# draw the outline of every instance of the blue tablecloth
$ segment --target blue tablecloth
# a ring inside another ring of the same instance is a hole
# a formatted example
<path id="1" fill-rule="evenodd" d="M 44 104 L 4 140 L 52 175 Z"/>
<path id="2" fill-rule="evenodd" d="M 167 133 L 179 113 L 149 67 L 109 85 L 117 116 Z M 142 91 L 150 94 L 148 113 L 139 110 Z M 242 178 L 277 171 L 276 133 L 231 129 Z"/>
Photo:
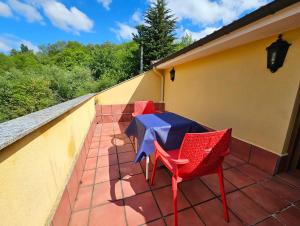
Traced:
<path id="1" fill-rule="evenodd" d="M 197 123 L 189 119 L 183 117 L 179 115 L 173 113 L 167 112 L 168 113 L 150 114 L 140 115 L 134 118 L 131 122 L 125 132 L 129 136 L 133 136 L 137 138 L 139 146 L 135 160 L 135 162 L 139 162 L 143 157 L 151 154 L 154 150 L 154 140 L 157 140 L 160 144 L 165 150 L 172 150 L 180 148 L 185 133 L 196 133 L 207 132 L 207 129 L 206 129 Z"/>

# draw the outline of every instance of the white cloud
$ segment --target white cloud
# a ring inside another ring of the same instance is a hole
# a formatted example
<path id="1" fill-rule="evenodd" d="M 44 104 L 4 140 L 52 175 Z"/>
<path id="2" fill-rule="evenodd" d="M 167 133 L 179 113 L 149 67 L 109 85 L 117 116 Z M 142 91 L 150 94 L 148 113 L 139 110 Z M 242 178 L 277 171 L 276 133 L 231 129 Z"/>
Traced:
<path id="1" fill-rule="evenodd" d="M 140 24 L 144 23 L 143 17 L 141 11 L 140 10 L 136 10 L 132 16 L 132 20 L 137 23 Z"/>
<path id="2" fill-rule="evenodd" d="M 110 8 L 110 4 L 112 3 L 112 0 L 96 0 L 101 4 L 102 4 L 103 7 L 107 10 L 111 9 Z"/>
<path id="3" fill-rule="evenodd" d="M 117 29 L 113 28 L 110 30 L 112 31 L 116 34 L 119 40 L 128 40 L 132 39 L 132 34 L 136 34 L 137 32 L 137 30 L 135 28 L 128 25 L 127 24 L 118 22 L 117 24 L 118 28 Z"/>
<path id="4" fill-rule="evenodd" d="M 9 6 L 5 3 L 4 2 L 0 2 L 0 16 L 5 17 L 11 17 L 13 15 L 11 10 Z"/>
<path id="5" fill-rule="evenodd" d="M 19 49 L 21 44 L 23 44 L 27 46 L 27 47 L 35 52 L 36 52 L 39 50 L 37 46 L 36 46 L 32 43 L 31 42 L 20 38 L 13 35 L 5 34 L 4 35 L 0 35 L 0 52 L 4 52 L 6 53 L 10 51 L 12 49 Z"/>
<path id="6" fill-rule="evenodd" d="M 45 14 L 50 20 L 53 25 L 65 31 L 73 32 L 74 33 L 79 34 L 79 32 L 83 31 L 88 32 L 92 30 L 93 26 L 93 21 L 85 14 L 79 10 L 75 7 L 72 7 L 69 9 L 63 4 L 59 2 L 52 0 L 44 0 L 46 1 L 42 1 L 42 6 Z"/>
<path id="7" fill-rule="evenodd" d="M 186 19 L 191 20 L 194 24 L 209 25 L 213 25 L 216 23 L 220 22 L 223 24 L 227 24 L 238 18 L 241 14 L 249 10 L 253 10 L 271 1 L 269 0 L 221 0 L 217 1 L 207 0 L 184 0 L 184 4 L 182 0 L 168 0 L 167 3 L 167 7 L 170 8 L 175 15 L 179 20 Z M 152 3 L 156 0 L 147 0 Z"/>
<path id="8" fill-rule="evenodd" d="M 8 2 L 11 8 L 17 13 L 22 16 L 26 18 L 28 22 L 42 22 L 43 20 L 43 18 L 37 9 L 33 6 L 29 4 L 21 2 L 17 0 L 9 0 Z"/>

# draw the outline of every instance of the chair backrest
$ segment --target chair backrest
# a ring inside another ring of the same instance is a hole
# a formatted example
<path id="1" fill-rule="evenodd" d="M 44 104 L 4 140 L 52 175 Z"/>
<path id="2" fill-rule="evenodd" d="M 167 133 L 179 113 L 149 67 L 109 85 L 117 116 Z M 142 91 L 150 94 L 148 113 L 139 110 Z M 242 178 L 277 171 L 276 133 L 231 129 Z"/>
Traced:
<path id="1" fill-rule="evenodd" d="M 153 101 L 136 101 L 134 104 L 134 113 L 138 115 L 141 114 L 150 114 L 155 113 L 155 107 Z"/>
<path id="2" fill-rule="evenodd" d="M 229 147 L 231 139 L 231 133 L 232 129 L 228 129 L 224 130 L 205 133 L 187 133 L 184 138 L 179 152 L 179 158 L 184 159 L 188 159 L 189 163 L 178 167 L 178 176 L 182 178 L 191 178 L 199 176 L 217 172 L 218 168 L 222 163 L 226 155 L 229 154 Z"/>

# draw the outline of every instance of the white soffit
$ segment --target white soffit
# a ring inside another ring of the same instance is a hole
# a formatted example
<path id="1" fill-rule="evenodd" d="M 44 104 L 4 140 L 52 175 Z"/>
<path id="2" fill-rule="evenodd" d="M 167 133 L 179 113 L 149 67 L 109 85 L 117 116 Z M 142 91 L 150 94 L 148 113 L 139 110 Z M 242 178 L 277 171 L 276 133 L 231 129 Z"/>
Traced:
<path id="1" fill-rule="evenodd" d="M 208 43 L 204 45 L 198 47 L 161 64 L 156 67 L 158 69 L 165 69 L 197 59 L 206 56 L 219 52 L 248 43 L 282 33 L 291 30 L 295 29 L 300 27 L 300 3 L 296 3 L 284 9 L 250 24 L 237 30 L 230 33 Z"/>

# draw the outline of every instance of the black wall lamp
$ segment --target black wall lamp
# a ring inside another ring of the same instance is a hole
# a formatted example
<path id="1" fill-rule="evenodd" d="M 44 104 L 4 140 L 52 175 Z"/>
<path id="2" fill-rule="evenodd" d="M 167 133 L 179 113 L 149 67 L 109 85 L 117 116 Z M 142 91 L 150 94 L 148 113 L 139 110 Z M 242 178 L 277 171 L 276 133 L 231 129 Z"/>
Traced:
<path id="1" fill-rule="evenodd" d="M 175 71 L 174 66 L 170 72 L 170 78 L 172 82 L 175 80 Z"/>
<path id="2" fill-rule="evenodd" d="M 284 61 L 290 45 L 292 45 L 286 41 L 282 39 L 282 35 L 281 34 L 277 37 L 279 38 L 269 46 L 266 48 L 267 52 L 267 67 L 272 73 L 276 72 L 279 68 L 283 66 Z"/>

